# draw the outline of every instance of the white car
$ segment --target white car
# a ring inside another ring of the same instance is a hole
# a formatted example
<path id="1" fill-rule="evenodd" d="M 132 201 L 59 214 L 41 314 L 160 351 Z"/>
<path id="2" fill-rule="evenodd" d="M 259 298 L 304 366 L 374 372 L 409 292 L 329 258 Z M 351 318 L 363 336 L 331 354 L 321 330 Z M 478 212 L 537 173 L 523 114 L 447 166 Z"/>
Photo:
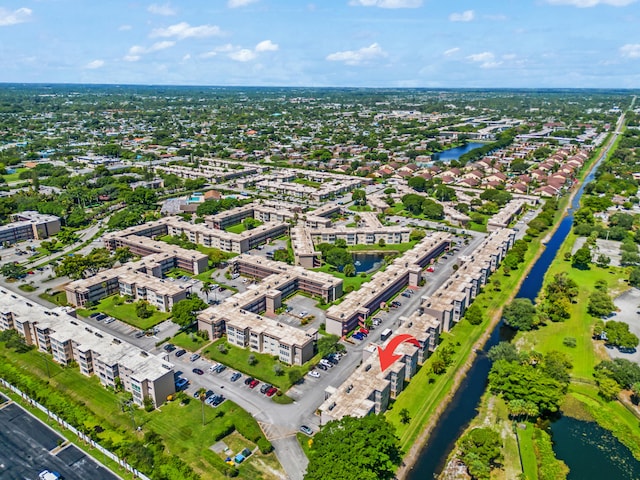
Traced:
<path id="1" fill-rule="evenodd" d="M 318 378 L 320 377 L 320 373 L 319 372 L 315 370 L 312 370 L 308 372 L 309 377 Z"/>
<path id="2" fill-rule="evenodd" d="M 214 371 L 218 368 L 219 364 L 217 363 L 209 367 L 209 372 L 213 372 Z"/>

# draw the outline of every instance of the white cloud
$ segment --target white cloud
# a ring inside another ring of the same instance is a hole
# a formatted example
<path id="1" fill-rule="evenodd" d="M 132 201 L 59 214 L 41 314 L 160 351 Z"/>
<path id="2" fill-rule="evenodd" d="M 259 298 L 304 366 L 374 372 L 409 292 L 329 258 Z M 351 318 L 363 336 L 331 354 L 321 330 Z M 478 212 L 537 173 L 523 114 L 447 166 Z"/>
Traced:
<path id="1" fill-rule="evenodd" d="M 568 5 L 577 7 L 581 8 L 585 8 L 592 7 L 600 5 L 607 5 L 617 7 L 621 7 L 629 5 L 636 2 L 638 0 L 546 0 L 548 4 L 555 5 Z"/>
<path id="2" fill-rule="evenodd" d="M 228 0 L 228 7 L 231 8 L 237 8 L 246 6 L 252 3 L 254 3 L 258 1 L 259 0 Z"/>
<path id="3" fill-rule="evenodd" d="M 446 56 L 450 56 L 460 51 L 460 48 L 458 47 L 454 47 L 443 52 L 443 55 Z"/>
<path id="4" fill-rule="evenodd" d="M 350 0 L 349 5 L 354 6 L 376 7 L 383 8 L 391 9 L 404 8 L 417 8 L 422 6 L 423 0 Z"/>
<path id="5" fill-rule="evenodd" d="M 137 45 L 131 47 L 128 53 L 123 59 L 127 61 L 133 62 L 137 61 L 141 59 L 142 55 L 166 49 L 171 47 L 175 45 L 175 41 L 159 41 L 148 47 L 145 47 Z"/>
<path id="6" fill-rule="evenodd" d="M 151 4 L 147 9 L 147 11 L 153 14 L 164 16 L 171 16 L 176 15 L 177 11 L 173 8 L 168 3 L 163 5 L 155 4 Z"/>
<path id="7" fill-rule="evenodd" d="M 241 49 L 236 51 L 235 51 L 228 54 L 229 58 L 236 61 L 242 62 L 246 62 L 255 59 L 257 55 L 254 51 L 247 49 Z"/>
<path id="8" fill-rule="evenodd" d="M 624 57 L 633 59 L 640 58 L 640 44 L 626 44 L 620 48 L 620 54 Z"/>
<path id="9" fill-rule="evenodd" d="M 193 37 L 202 38 L 213 36 L 219 36 L 223 33 L 219 27 L 215 25 L 209 25 L 191 26 L 185 22 L 180 22 L 180 23 L 172 25 L 166 28 L 161 28 L 155 29 L 151 32 L 150 37 L 175 37 L 179 39 L 184 39 Z"/>
<path id="10" fill-rule="evenodd" d="M 29 20 L 32 14 L 32 10 L 25 7 L 23 7 L 13 11 L 10 11 L 4 8 L 0 8 L 0 26 L 9 26 L 25 22 Z"/>
<path id="11" fill-rule="evenodd" d="M 465 58 L 475 63 L 479 63 L 481 68 L 489 69 L 490 68 L 494 68 L 502 64 L 504 62 L 495 60 L 495 55 L 491 52 L 486 51 L 479 53 L 470 55 Z"/>
<path id="12" fill-rule="evenodd" d="M 453 22 L 469 22 L 473 20 L 475 16 L 474 11 L 472 10 L 467 10 L 461 13 L 453 13 L 449 15 L 449 20 Z"/>
<path id="13" fill-rule="evenodd" d="M 187 61 L 191 59 L 191 54 L 188 53 L 184 55 L 182 59 L 183 61 Z"/>
<path id="14" fill-rule="evenodd" d="M 514 60 L 518 57 L 517 56 L 516 54 L 504 54 L 503 56 L 502 54 L 502 59 L 508 61 Z"/>
<path id="15" fill-rule="evenodd" d="M 279 49 L 279 45 L 274 43 L 270 40 L 264 40 L 256 45 L 255 50 L 257 52 L 273 51 L 277 51 Z"/>
<path id="16" fill-rule="evenodd" d="M 120 31 L 129 31 L 133 29 L 132 25 L 124 24 L 125 25 L 121 25 L 118 29 Z"/>
<path id="17" fill-rule="evenodd" d="M 105 63 L 103 60 L 97 59 L 95 60 L 94 60 L 85 65 L 85 68 L 88 69 L 97 69 L 102 67 L 106 64 Z"/>
<path id="18" fill-rule="evenodd" d="M 366 63 L 371 60 L 382 57 L 386 57 L 387 55 L 377 43 L 374 43 L 368 47 L 364 47 L 358 50 L 345 51 L 337 52 L 330 54 L 326 57 L 326 60 L 333 61 L 341 61 L 348 65 L 358 65 Z"/>

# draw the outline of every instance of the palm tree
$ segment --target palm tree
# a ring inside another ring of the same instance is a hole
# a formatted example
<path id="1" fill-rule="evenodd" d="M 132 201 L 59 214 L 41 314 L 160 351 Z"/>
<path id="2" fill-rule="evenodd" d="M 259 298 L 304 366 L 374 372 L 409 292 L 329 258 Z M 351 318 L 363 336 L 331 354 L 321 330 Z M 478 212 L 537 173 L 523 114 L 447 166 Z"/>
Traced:
<path id="1" fill-rule="evenodd" d="M 203 282 L 203 284 L 201 288 L 202 293 L 204 293 L 208 302 L 208 296 L 213 290 L 212 285 L 211 287 L 211 282 L 205 281 L 207 282 Z"/>

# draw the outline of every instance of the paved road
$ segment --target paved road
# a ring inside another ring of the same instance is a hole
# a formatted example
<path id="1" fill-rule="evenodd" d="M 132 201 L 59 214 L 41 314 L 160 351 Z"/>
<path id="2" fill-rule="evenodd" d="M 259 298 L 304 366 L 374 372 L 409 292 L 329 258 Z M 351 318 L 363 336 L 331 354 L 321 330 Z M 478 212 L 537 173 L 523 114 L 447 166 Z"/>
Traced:
<path id="1" fill-rule="evenodd" d="M 121 478 L 107 469 L 97 461 L 73 445 L 66 443 L 65 439 L 45 424 L 18 405 L 12 402 L 5 402 L 0 408 L 0 477 L 4 480 L 14 480 L 35 479 L 41 471 L 46 469 L 62 473 L 64 480 L 116 480 Z"/>

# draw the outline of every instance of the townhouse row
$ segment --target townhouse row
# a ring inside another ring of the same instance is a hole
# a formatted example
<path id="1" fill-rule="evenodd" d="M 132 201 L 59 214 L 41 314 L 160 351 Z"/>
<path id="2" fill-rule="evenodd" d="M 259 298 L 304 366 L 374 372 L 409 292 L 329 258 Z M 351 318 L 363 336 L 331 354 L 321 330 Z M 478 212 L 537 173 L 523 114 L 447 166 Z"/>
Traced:
<path id="1" fill-rule="evenodd" d="M 50 309 L 30 301 L 23 296 L 0 289 L 0 330 L 15 330 L 22 336 L 28 345 L 34 345 L 38 351 L 51 355 L 55 362 L 65 366 L 76 361 L 82 374 L 89 377 L 95 375 L 105 387 L 117 388 L 121 387 L 132 394 L 134 403 L 143 407 L 146 398 L 150 399 L 156 407 L 164 403 L 169 395 L 175 393 L 174 372 L 174 365 L 167 361 L 105 332 L 90 327 L 69 314 L 62 308 Z"/>
<path id="2" fill-rule="evenodd" d="M 253 351 L 275 355 L 284 363 L 300 365 L 310 360 L 316 354 L 317 330 L 313 329 L 302 330 L 279 322 L 271 318 L 282 305 L 282 300 L 298 291 L 321 297 L 329 303 L 342 295 L 342 281 L 328 274 L 308 271 L 301 267 L 293 267 L 282 263 L 248 255 L 242 255 L 232 260 L 231 270 L 264 281 L 227 299 L 221 304 L 207 308 L 198 315 L 198 328 L 209 333 L 210 338 L 218 338 L 225 334 L 228 342 L 242 348 L 248 348 Z"/>
<path id="3" fill-rule="evenodd" d="M 381 370 L 378 348 L 372 345 L 364 354 L 363 362 L 340 387 L 328 387 L 325 391 L 325 400 L 318 409 L 322 424 L 348 416 L 360 417 L 374 413 L 382 413 L 387 409 L 391 400 L 395 398 L 404 390 L 407 381 L 415 375 L 419 368 L 436 348 L 440 334 L 450 329 L 453 323 L 460 320 L 466 309 L 487 282 L 490 275 L 497 267 L 515 240 L 515 233 L 511 229 L 490 234 L 473 254 L 461 260 L 461 264 L 456 272 L 430 297 L 424 298 L 421 307 L 408 317 L 401 317 L 399 327 L 395 330 L 394 335 L 382 344 L 385 349 L 396 335 L 409 334 L 418 341 L 418 346 L 405 342 L 396 347 L 395 353 L 401 357 L 385 370 Z"/>

